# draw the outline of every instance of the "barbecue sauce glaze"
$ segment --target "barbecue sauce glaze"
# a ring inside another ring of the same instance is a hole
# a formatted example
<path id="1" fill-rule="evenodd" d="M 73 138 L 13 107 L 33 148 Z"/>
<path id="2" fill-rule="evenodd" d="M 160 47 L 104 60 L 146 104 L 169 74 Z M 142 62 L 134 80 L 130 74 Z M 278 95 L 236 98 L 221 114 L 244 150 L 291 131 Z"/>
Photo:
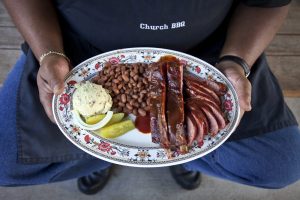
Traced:
<path id="1" fill-rule="evenodd" d="M 147 134 L 151 133 L 150 124 L 150 115 L 148 112 L 146 116 L 138 116 L 135 121 L 135 127 L 141 132 L 145 134 Z"/>

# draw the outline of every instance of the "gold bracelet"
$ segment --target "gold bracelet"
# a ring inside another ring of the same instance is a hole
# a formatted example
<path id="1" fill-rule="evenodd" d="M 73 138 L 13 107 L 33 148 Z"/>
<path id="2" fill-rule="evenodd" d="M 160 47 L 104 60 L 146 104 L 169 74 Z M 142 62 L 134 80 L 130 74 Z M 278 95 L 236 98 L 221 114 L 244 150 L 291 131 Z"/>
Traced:
<path id="1" fill-rule="evenodd" d="M 39 60 L 40 66 L 42 62 L 45 58 L 46 57 L 53 54 L 56 55 L 58 55 L 64 57 L 70 64 L 70 60 L 64 53 L 53 51 L 50 50 L 49 52 L 45 53 L 40 56 Z"/>

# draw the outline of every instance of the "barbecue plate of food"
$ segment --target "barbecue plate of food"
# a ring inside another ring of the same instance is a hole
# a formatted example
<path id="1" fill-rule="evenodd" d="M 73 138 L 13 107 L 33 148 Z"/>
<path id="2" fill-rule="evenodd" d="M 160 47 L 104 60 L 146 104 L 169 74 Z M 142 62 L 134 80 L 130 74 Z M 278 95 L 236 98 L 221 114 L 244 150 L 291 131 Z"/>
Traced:
<path id="1" fill-rule="evenodd" d="M 232 85 L 226 77 L 214 67 L 204 61 L 187 54 L 167 49 L 151 48 L 131 48 L 117 50 L 98 55 L 83 62 L 70 71 L 65 80 L 65 91 L 60 95 L 54 96 L 52 106 L 55 119 L 60 130 L 71 142 L 84 151 L 98 158 L 120 165 L 139 167 L 154 167 L 169 166 L 184 163 L 201 157 L 217 148 L 228 139 L 238 124 L 239 110 L 237 95 Z"/>

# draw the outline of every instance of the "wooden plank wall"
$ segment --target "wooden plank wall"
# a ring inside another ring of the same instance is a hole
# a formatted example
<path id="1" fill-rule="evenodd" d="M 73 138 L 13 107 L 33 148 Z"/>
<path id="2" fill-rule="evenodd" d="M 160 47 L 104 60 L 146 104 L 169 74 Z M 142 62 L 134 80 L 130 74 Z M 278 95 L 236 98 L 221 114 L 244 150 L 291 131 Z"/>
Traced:
<path id="1" fill-rule="evenodd" d="M 0 86 L 1 86 L 10 69 L 16 61 L 20 54 L 20 45 L 23 39 L 19 33 L 16 29 L 5 9 L 2 3 L 2 1 L 0 1 Z"/>
<path id="2" fill-rule="evenodd" d="M 278 79 L 283 90 L 285 96 L 290 97 L 300 97 L 300 0 L 294 0 L 291 5 L 289 13 L 287 18 L 280 30 L 268 48 L 266 52 L 267 53 L 270 66 L 273 72 Z"/>
<path id="3" fill-rule="evenodd" d="M 275 75 L 278 79 L 285 95 L 291 97 L 300 97 L 300 0 L 293 0 L 288 16 L 284 24 L 266 51 L 271 68 Z M 19 56 L 20 52 L 20 43 L 22 42 L 22 38 L 16 29 L 5 9 L 1 1 L 0 4 L 0 73 L 0 85 L 1 85 L 11 67 Z"/>

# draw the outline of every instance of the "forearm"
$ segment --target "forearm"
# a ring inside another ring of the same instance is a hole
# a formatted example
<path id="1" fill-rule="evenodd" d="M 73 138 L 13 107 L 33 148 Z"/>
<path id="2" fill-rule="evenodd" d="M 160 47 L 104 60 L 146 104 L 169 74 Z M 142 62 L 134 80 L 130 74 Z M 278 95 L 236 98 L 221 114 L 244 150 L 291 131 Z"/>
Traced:
<path id="1" fill-rule="evenodd" d="M 61 52 L 63 52 L 63 45 L 61 33 L 58 21 L 55 10 L 53 4 L 51 0 L 4 0 L 4 3 L 7 9 L 18 29 L 22 35 L 33 51 L 33 52 L 37 59 L 44 53 L 48 52 L 50 50 Z"/>
<path id="2" fill-rule="evenodd" d="M 240 4 L 237 8 L 230 22 L 225 43 L 220 56 L 227 55 L 233 55 L 238 56 L 244 59 L 250 67 L 253 65 L 256 60 L 261 54 L 269 44 L 282 24 L 288 12 L 289 6 L 278 7 L 274 8 L 265 8 L 251 7 Z"/>

